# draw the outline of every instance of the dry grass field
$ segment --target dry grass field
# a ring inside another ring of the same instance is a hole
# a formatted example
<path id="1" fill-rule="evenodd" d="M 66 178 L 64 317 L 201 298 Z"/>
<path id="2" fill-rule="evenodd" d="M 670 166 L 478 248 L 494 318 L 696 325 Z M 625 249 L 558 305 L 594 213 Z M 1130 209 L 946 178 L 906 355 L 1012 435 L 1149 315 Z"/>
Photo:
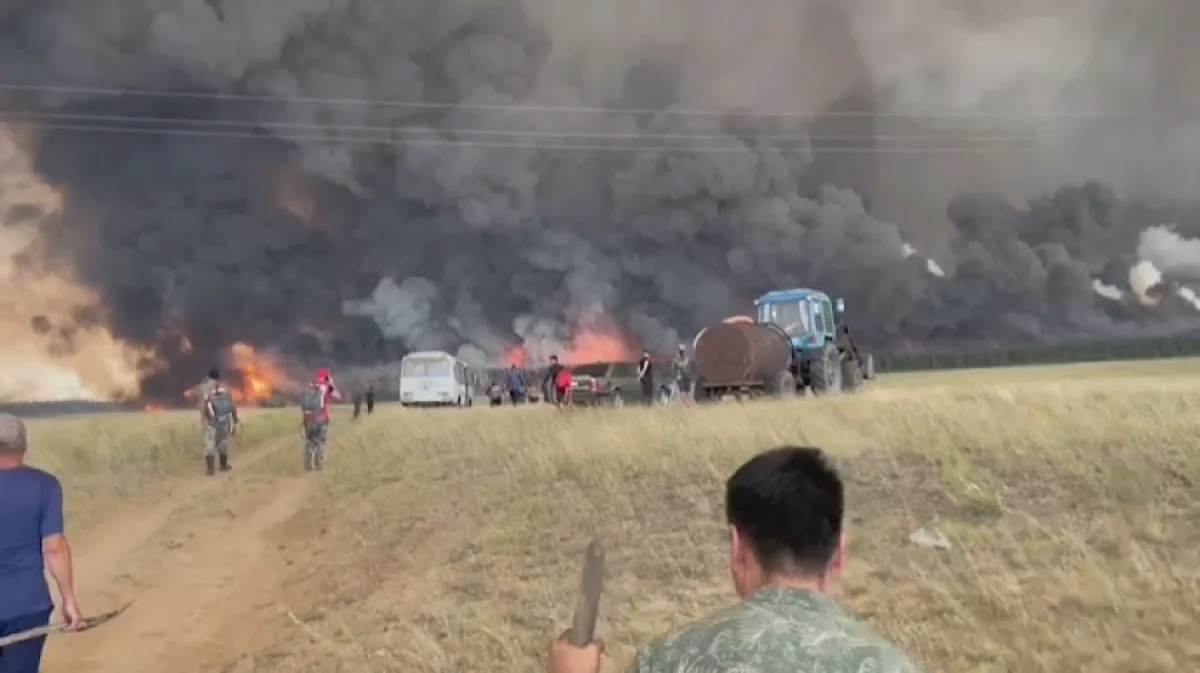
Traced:
<path id="1" fill-rule="evenodd" d="M 34 462 L 54 469 L 65 481 L 84 609 L 98 612 L 136 598 L 123 617 L 90 633 L 55 637 L 45 670 L 102 672 L 490 672 L 539 670 L 548 640 L 568 625 L 581 552 L 592 534 L 603 537 L 610 554 L 601 630 L 610 647 L 608 670 L 622 670 L 638 643 L 730 603 L 721 512 L 722 481 L 739 463 L 761 449 L 784 443 L 817 444 L 834 454 L 850 487 L 850 564 L 840 590 L 847 607 L 904 646 L 929 673 L 1200 671 L 1200 371 L 1194 362 L 1153 363 L 897 376 L 856 397 L 696 408 L 556 411 L 545 406 L 422 413 L 384 406 L 368 419 L 336 418 L 325 474 L 304 474 L 293 410 L 251 413 L 230 476 L 202 477 L 195 414 L 154 414 L 31 423 Z M 908 536 L 921 527 L 942 532 L 951 549 L 919 547 Z"/>

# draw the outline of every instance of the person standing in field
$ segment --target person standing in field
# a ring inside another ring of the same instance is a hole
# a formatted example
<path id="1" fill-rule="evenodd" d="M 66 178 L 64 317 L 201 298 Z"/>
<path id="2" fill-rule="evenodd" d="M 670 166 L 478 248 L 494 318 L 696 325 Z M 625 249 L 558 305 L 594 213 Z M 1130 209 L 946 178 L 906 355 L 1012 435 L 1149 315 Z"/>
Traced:
<path id="1" fill-rule="evenodd" d="M 372 414 L 375 404 L 375 392 L 373 386 L 369 384 L 365 395 L 366 411 L 368 415 Z"/>
<path id="2" fill-rule="evenodd" d="M 554 384 L 556 403 L 560 408 L 570 406 L 572 402 L 572 395 L 573 375 L 571 369 L 567 367 L 561 367 L 555 377 Z"/>
<path id="3" fill-rule="evenodd" d="M 54 608 L 44 571 L 48 569 L 59 589 L 61 609 L 69 631 L 82 627 L 83 619 L 74 591 L 71 549 L 64 530 L 63 495 L 59 480 L 47 472 L 26 466 L 27 432 L 22 420 L 8 414 L 0 414 L 0 638 L 48 625 Z M 0 673 L 39 673 L 46 636 L 0 648 Z"/>
<path id="4" fill-rule="evenodd" d="M 201 382 L 184 393 L 186 397 L 194 401 L 200 414 L 201 426 L 201 434 L 204 439 L 205 451 L 207 456 L 207 424 L 204 417 L 206 401 L 219 380 L 220 376 L 219 368 L 214 366 L 209 369 L 207 374 Z"/>
<path id="5" fill-rule="evenodd" d="M 206 476 L 214 476 L 219 461 L 219 471 L 230 472 L 229 451 L 231 442 L 239 423 L 238 412 L 231 391 L 220 382 L 218 370 L 214 368 L 209 374 L 209 378 L 212 382 L 203 400 L 202 416 L 204 421 L 205 457 Z"/>
<path id="6" fill-rule="evenodd" d="M 653 402 L 654 389 L 653 368 L 653 364 L 651 356 L 648 350 L 643 350 L 641 357 L 639 361 L 637 371 L 644 402 L 650 406 Z"/>
<path id="7" fill-rule="evenodd" d="M 317 371 L 313 381 L 306 389 L 301 402 L 302 426 L 306 442 L 304 463 L 306 471 L 323 470 L 330 420 L 329 407 L 330 401 L 341 401 L 341 395 L 333 383 L 330 370 L 323 368 Z"/>
<path id="8" fill-rule="evenodd" d="M 549 359 L 550 363 L 542 383 L 542 387 L 545 392 L 547 400 L 552 402 L 558 406 L 560 403 L 560 397 L 557 393 L 557 384 L 560 373 L 566 368 L 559 361 L 557 355 L 551 355 Z"/>
<path id="9" fill-rule="evenodd" d="M 526 383 L 524 375 L 517 367 L 516 363 L 512 363 L 506 375 L 506 380 L 510 402 L 514 406 L 522 402 L 525 397 L 526 387 Z"/>
<path id="10" fill-rule="evenodd" d="M 678 348 L 677 354 L 672 363 L 672 375 L 671 396 L 673 401 L 682 401 L 685 405 L 691 402 L 691 361 L 687 353 L 687 345 L 681 344 Z"/>
<path id="11" fill-rule="evenodd" d="M 725 502 L 730 544 L 731 578 L 742 603 L 657 640 L 639 651 L 628 673 L 796 673 L 816 671 L 827 673 L 919 673 L 903 653 L 843 611 L 827 593 L 845 564 L 843 483 L 820 450 L 808 447 L 786 446 L 760 453 L 741 466 L 726 482 Z M 548 673 L 600 673 L 602 648 L 598 642 L 579 649 L 562 638 L 552 646 L 547 666 Z"/>

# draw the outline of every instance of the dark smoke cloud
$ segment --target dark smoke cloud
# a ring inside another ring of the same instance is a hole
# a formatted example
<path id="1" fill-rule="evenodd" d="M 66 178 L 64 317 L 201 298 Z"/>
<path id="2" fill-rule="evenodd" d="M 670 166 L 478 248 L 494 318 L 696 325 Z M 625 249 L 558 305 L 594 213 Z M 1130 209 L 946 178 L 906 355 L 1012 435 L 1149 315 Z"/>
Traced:
<path id="1" fill-rule="evenodd" d="M 595 47 L 584 28 L 543 2 L 418 0 L 62 0 L 14 5 L 0 13 L 0 83 L 236 94 L 228 97 L 152 96 L 127 92 L 7 91 L 0 95 L 11 122 L 36 124 L 35 168 L 64 194 L 64 212 L 41 222 L 39 248 L 100 293 L 116 336 L 155 348 L 170 366 L 145 380 L 145 394 L 169 398 L 235 340 L 278 349 L 298 361 L 367 364 L 391 359 L 408 349 L 443 348 L 493 360 L 520 341 L 563 344 L 575 330 L 615 319 L 637 342 L 668 348 L 710 321 L 746 311 L 749 300 L 772 287 L 815 286 L 846 299 L 860 337 L 876 347 L 1024 342 L 1176 331 L 1194 325 L 1194 311 L 1148 311 L 1098 296 L 1092 279 L 1127 290 L 1141 230 L 1170 220 L 1195 233 L 1200 219 L 1171 198 L 1129 200 L 1107 185 L 1081 180 L 1019 208 L 1000 195 L 970 192 L 947 199 L 945 181 L 929 183 L 931 161 L 977 169 L 979 160 L 918 153 L 906 173 L 884 130 L 869 118 L 683 114 L 687 109 L 763 107 L 825 111 L 906 109 L 921 86 L 880 65 L 895 50 L 866 4 L 801 3 L 788 11 L 798 30 L 754 42 L 749 26 L 688 24 L 686 9 L 660 10 L 666 37 L 633 28 L 624 43 Z M 908 254 L 906 238 L 928 242 L 929 223 L 890 224 L 880 211 L 888 201 L 894 213 L 942 213 L 953 229 L 939 249 L 948 278 L 933 273 L 923 256 Z M 976 71 L 945 72 L 933 96 L 973 109 L 994 99 L 986 90 L 963 104 L 966 82 L 987 64 L 975 58 Z M 736 62 L 735 44 L 754 56 L 763 45 L 820 48 L 820 53 L 787 52 L 792 68 Z M 544 104 L 641 109 L 599 114 L 511 106 Z M 964 131 L 911 124 L 928 138 L 962 144 Z M 1057 122 L 1054 151 L 1080 141 L 1079 129 Z M 908 60 L 916 77 L 939 61 L 924 52 Z M 96 127 L 168 129 L 171 133 L 97 132 Z M 365 99 L 427 103 L 423 106 L 355 103 Z M 1135 43 L 1179 48 L 1159 35 Z M 947 33 L 944 69 L 958 48 Z M 709 31 L 691 42 L 678 26 Z M 804 43 L 790 39 L 801 32 L 822 38 Z M 1037 81 L 1062 94 L 1067 84 Z"/>

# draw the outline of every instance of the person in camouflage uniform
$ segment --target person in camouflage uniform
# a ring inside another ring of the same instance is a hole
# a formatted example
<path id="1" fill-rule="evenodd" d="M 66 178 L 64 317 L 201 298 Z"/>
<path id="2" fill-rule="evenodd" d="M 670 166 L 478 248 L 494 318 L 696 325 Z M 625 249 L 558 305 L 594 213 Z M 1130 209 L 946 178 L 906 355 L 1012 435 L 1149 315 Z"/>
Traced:
<path id="1" fill-rule="evenodd" d="M 789 446 L 770 450 L 751 459 L 735 472 L 726 485 L 726 513 L 731 537 L 731 575 L 741 603 L 682 630 L 659 639 L 639 651 L 628 673 L 919 673 L 906 656 L 841 609 L 826 593 L 845 563 L 845 543 L 842 531 L 844 507 L 843 484 L 819 449 Z M 602 647 L 598 642 L 579 649 L 563 639 L 553 645 L 547 667 L 548 673 L 600 673 Z"/>
<path id="2" fill-rule="evenodd" d="M 230 442 L 235 433 L 239 422 L 237 409 L 230 391 L 221 384 L 219 370 L 214 367 L 209 372 L 207 381 L 202 383 L 199 387 L 201 394 L 201 408 L 205 448 L 204 455 L 207 475 L 212 476 L 215 472 L 219 461 L 219 470 L 226 473 L 232 469 L 229 460 Z"/>
<path id="3" fill-rule="evenodd" d="M 678 346 L 677 354 L 671 364 L 672 378 L 670 397 L 673 403 L 689 404 L 692 400 L 692 363 L 687 353 L 687 347 L 684 343 Z"/>
<path id="4" fill-rule="evenodd" d="M 196 402 L 200 417 L 205 459 L 206 465 L 209 461 L 209 456 L 216 456 L 216 438 L 206 418 L 206 407 L 211 394 L 219 382 L 220 374 L 218 367 L 212 366 L 206 376 L 195 386 L 185 392 L 186 397 Z"/>

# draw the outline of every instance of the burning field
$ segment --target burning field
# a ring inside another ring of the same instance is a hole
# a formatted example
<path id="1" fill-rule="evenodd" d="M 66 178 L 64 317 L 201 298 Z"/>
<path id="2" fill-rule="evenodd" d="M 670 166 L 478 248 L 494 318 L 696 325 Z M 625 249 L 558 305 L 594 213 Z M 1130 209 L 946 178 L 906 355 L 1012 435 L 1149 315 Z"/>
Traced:
<path id="1" fill-rule="evenodd" d="M 282 401 L 286 395 L 295 391 L 297 387 L 296 379 L 288 375 L 275 358 L 258 352 L 250 345 L 238 342 L 230 346 L 227 366 L 222 373 L 222 378 L 230 387 L 234 400 L 242 407 L 273 406 Z M 180 396 L 180 400 L 195 401 L 194 389 L 186 389 Z M 147 404 L 147 410 L 162 410 L 162 404 Z"/>
<path id="2" fill-rule="evenodd" d="M 480 365 L 541 361 L 552 352 L 573 360 L 669 349 L 771 289 L 809 285 L 844 299 L 863 344 L 878 353 L 1175 334 L 1200 327 L 1200 210 L 1193 196 L 1200 111 L 1189 27 L 1200 21 L 1196 3 L 1158 2 L 1131 20 L 1126 2 L 923 0 L 902 13 L 879 3 L 757 0 L 753 12 L 722 2 L 667 0 L 642 27 L 631 31 L 627 16 L 645 9 L 629 0 L 594 5 L 570 0 L 252 0 L 242 1 L 65 0 L 4 3 L 0 12 L 0 256 L 6 375 L 0 398 L 127 400 L 169 406 L 213 363 L 226 363 L 247 403 L 268 400 L 317 365 L 368 372 L 412 350 L 445 349 Z"/>

